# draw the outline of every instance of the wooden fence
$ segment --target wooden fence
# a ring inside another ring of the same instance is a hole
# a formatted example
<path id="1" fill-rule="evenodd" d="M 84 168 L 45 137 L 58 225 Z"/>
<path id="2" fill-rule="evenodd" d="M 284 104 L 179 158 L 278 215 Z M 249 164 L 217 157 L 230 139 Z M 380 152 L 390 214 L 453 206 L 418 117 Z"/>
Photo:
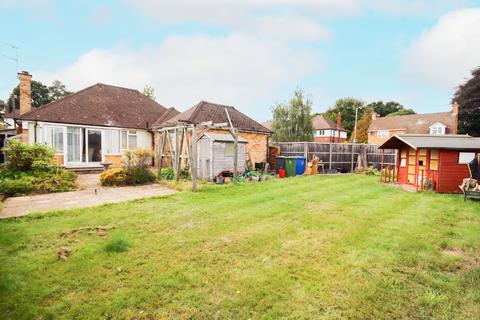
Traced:
<path id="1" fill-rule="evenodd" d="M 356 167 L 358 155 L 361 151 L 362 146 L 367 146 L 366 154 L 368 166 L 373 166 L 380 167 L 382 160 L 382 150 L 378 149 L 378 145 L 368 144 L 369 145 L 362 144 L 334 143 L 297 142 L 282 142 L 277 144 L 280 148 L 280 156 L 304 156 L 309 160 L 314 155 L 318 157 L 325 165 L 325 169 L 334 170 L 339 170 L 343 172 L 349 172 Z M 396 150 L 383 150 L 383 163 L 387 165 L 396 165 Z"/>

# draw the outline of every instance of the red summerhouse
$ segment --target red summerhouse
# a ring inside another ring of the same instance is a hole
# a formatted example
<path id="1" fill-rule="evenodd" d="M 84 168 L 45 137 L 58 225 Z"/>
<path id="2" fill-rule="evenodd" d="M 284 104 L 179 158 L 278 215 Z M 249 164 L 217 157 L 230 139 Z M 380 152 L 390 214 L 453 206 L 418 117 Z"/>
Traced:
<path id="1" fill-rule="evenodd" d="M 466 135 L 440 135 L 418 134 L 401 134 L 393 136 L 379 147 L 381 149 L 398 149 L 398 154 L 394 172 L 394 179 L 397 183 L 410 185 L 419 190 L 431 189 L 437 192 L 452 193 L 458 193 L 462 191 L 459 188 L 464 178 L 469 178 L 470 176 L 468 165 L 475 157 L 480 155 L 480 138 L 476 138 Z"/>

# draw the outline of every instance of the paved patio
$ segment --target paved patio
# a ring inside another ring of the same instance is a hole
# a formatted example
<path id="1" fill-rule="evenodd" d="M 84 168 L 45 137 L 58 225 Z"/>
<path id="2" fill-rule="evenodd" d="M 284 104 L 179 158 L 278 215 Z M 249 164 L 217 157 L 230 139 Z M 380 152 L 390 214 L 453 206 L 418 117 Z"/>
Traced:
<path id="1" fill-rule="evenodd" d="M 6 218 L 23 216 L 33 212 L 43 212 L 47 211 L 88 207 L 109 203 L 113 203 L 131 200 L 172 194 L 179 191 L 171 189 L 159 184 L 146 185 L 142 186 L 112 187 L 103 187 L 98 184 L 99 178 L 99 174 L 83 174 L 78 176 L 77 183 L 80 190 L 68 192 L 8 198 L 4 203 L 4 208 L 0 213 L 0 218 Z"/>

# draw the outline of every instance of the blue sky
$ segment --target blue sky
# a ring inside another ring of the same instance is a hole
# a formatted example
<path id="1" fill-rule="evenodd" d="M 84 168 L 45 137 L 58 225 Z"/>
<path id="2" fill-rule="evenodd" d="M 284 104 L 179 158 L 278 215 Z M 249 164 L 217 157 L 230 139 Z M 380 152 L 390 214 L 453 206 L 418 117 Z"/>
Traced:
<path id="1" fill-rule="evenodd" d="M 286 100 L 296 87 L 302 88 L 314 101 L 314 111 L 322 112 L 341 97 L 355 97 L 368 102 L 376 100 L 395 100 L 420 112 L 448 111 L 454 88 L 468 77 L 469 71 L 480 63 L 480 1 L 444 0 L 409 1 L 391 0 L 205 0 L 155 1 L 151 0 L 90 2 L 86 1 L 0 0 L 0 54 L 12 56 L 16 53 L 5 43 L 12 43 L 20 47 L 20 69 L 32 72 L 33 78 L 48 84 L 57 79 L 65 83 L 70 90 L 78 90 L 98 82 L 120 85 L 141 90 L 146 85 L 154 86 L 158 103 L 184 110 L 202 99 L 232 105 L 261 121 L 269 119 L 271 106 L 276 102 Z M 17 81 L 15 63 L 0 55 L 0 98 L 4 100 Z"/>

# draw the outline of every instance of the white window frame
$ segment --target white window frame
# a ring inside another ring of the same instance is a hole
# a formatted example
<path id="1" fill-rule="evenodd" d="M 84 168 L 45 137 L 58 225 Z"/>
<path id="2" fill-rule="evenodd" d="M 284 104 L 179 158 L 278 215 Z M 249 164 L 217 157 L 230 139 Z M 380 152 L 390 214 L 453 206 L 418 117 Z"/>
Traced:
<path id="1" fill-rule="evenodd" d="M 137 130 L 133 130 L 123 129 L 120 134 L 120 148 L 121 152 L 128 150 L 133 150 L 137 148 L 138 148 L 138 132 Z M 135 148 L 131 148 L 129 140 L 129 137 L 135 137 L 136 141 L 136 145 Z M 126 148 L 124 148 L 124 132 L 126 132 L 126 140 L 125 142 Z"/>
<path id="2" fill-rule="evenodd" d="M 43 135 L 43 143 L 51 147 L 55 150 L 55 154 L 59 155 L 63 155 L 66 154 L 66 131 L 64 126 L 60 126 L 46 125 L 48 126 L 44 126 Z M 55 148 L 53 139 L 54 133 L 53 135 L 54 130 L 61 130 L 62 132 L 62 144 L 61 149 L 59 149 Z M 50 132 L 52 133 L 52 137 L 48 138 L 48 133 Z"/>
<path id="3" fill-rule="evenodd" d="M 377 137 L 380 138 L 387 138 L 389 135 L 389 131 L 387 130 L 379 130 L 377 133 Z"/>
<path id="4" fill-rule="evenodd" d="M 111 129 L 107 129 L 105 130 L 104 131 L 104 142 L 105 154 L 108 155 L 121 155 L 121 146 L 122 148 L 121 139 L 121 134 L 122 136 L 121 130 Z M 111 148 L 112 144 L 111 138 L 113 133 L 117 134 L 116 140 L 117 144 L 116 148 Z M 128 139 L 128 135 L 127 133 L 127 137 Z M 127 142 L 128 144 L 128 140 L 127 138 Z M 110 150 L 115 149 L 112 151 Z"/>
<path id="5" fill-rule="evenodd" d="M 440 123 L 436 123 L 430 127 L 430 134 L 433 135 L 444 135 L 446 131 L 446 126 Z"/>
<path id="6" fill-rule="evenodd" d="M 476 155 L 475 152 L 459 152 L 459 158 L 458 163 L 461 164 L 468 164 L 472 161 L 473 161 Z"/>

